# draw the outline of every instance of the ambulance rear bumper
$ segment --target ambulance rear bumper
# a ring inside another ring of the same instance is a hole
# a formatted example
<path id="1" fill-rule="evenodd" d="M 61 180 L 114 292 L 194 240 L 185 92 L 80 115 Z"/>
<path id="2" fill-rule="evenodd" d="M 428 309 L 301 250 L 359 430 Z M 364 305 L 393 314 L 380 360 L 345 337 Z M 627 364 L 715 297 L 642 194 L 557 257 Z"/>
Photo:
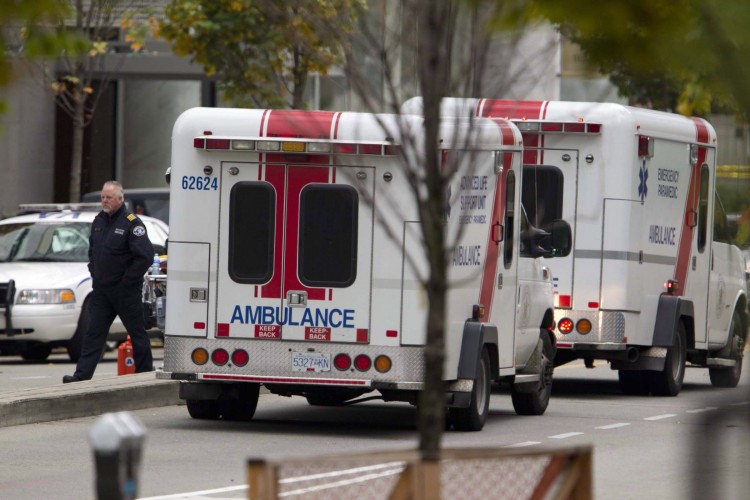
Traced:
<path id="1" fill-rule="evenodd" d="M 266 384 L 280 384 L 361 388 L 378 390 L 421 391 L 424 385 L 422 382 L 392 382 L 376 381 L 365 379 L 338 379 L 264 376 L 244 375 L 207 374 L 199 373 L 184 373 L 156 371 L 156 379 L 175 380 L 186 382 L 242 382 Z M 446 393 L 470 393 L 473 388 L 473 380 L 466 380 L 462 379 L 447 383 Z"/>

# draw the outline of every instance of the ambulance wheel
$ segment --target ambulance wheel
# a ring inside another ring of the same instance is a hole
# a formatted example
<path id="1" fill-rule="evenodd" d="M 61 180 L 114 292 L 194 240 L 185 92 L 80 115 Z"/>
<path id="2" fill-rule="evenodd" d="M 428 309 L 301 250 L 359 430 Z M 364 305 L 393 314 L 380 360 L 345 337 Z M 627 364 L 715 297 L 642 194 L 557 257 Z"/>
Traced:
<path id="1" fill-rule="evenodd" d="M 88 310 L 89 300 L 86 298 L 82 306 L 78 321 L 76 330 L 74 334 L 68 342 L 66 347 L 69 358 L 72 362 L 77 362 L 82 352 L 84 339 L 85 334 L 89 324 L 89 314 Z"/>
<path id="2" fill-rule="evenodd" d="M 618 370 L 619 385 L 621 390 L 625 395 L 641 396 L 648 395 L 650 391 L 644 370 Z"/>
<path id="3" fill-rule="evenodd" d="M 540 379 L 536 388 L 533 392 L 519 392 L 511 385 L 511 394 L 513 406 L 517 415 L 540 415 L 544 414 L 548 405 L 551 395 L 552 388 L 554 348 L 549 336 L 546 333 L 541 335 L 542 345 L 542 350 L 540 364 Z"/>
<path id="4" fill-rule="evenodd" d="M 715 387 L 735 388 L 739 382 L 741 374 L 743 357 L 743 339 L 742 324 L 739 316 L 736 311 L 733 316 L 730 329 L 732 332 L 730 356 L 736 363 L 734 367 L 728 368 L 709 368 L 709 375 L 711 383 Z"/>
<path id="5" fill-rule="evenodd" d="M 484 348 L 480 357 L 477 374 L 471 394 L 471 402 L 468 408 L 449 408 L 449 417 L 455 429 L 459 431 L 479 431 L 484 427 L 489 410 L 489 404 L 491 392 L 491 386 L 490 359 L 488 351 Z"/>
<path id="6" fill-rule="evenodd" d="M 225 420 L 238 421 L 250 421 L 253 417 L 257 407 L 260 385 L 258 384 L 243 383 L 236 386 L 237 392 L 237 397 L 218 400 L 219 411 Z"/>
<path id="7" fill-rule="evenodd" d="M 679 322 L 673 345 L 667 348 L 667 352 L 663 371 L 647 371 L 646 376 L 650 392 L 655 396 L 676 396 L 682 388 L 685 371 L 686 359 L 687 355 L 686 350 L 686 336 L 683 324 Z"/>
<path id="8" fill-rule="evenodd" d="M 220 415 L 219 406 L 219 400 L 187 400 L 186 402 L 188 411 L 191 417 L 195 419 L 210 420 L 214 420 L 218 419 Z"/>

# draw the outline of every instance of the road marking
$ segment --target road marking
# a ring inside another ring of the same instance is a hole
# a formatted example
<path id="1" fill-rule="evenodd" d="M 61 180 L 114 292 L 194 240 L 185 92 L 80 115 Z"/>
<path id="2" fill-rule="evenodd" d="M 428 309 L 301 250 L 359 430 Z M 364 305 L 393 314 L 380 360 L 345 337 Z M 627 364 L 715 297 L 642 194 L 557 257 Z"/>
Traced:
<path id="1" fill-rule="evenodd" d="M 612 424 L 596 427 L 594 428 L 598 429 L 606 430 L 624 427 L 630 425 L 630 423 L 614 423 L 616 424 Z"/>
<path id="2" fill-rule="evenodd" d="M 358 474 L 364 472 L 369 472 L 381 469 L 398 468 L 404 469 L 406 463 L 402 461 L 394 461 L 385 463 L 333 471 L 303 476 L 298 476 L 281 480 L 278 482 L 281 484 L 285 484 L 295 482 L 300 482 L 340 476 L 350 474 Z"/>
<path id="3" fill-rule="evenodd" d="M 404 467 L 397 467 L 399 468 L 389 470 L 379 473 L 375 473 L 362 476 L 351 479 L 338 481 L 330 483 L 302 488 L 295 490 L 277 493 L 277 497 L 282 497 L 305 494 L 329 489 L 342 487 L 355 484 L 373 480 L 402 473 Z"/>
<path id="4" fill-rule="evenodd" d="M 246 484 L 229 487 L 183 493 L 158 496 L 143 498 L 139 497 L 139 500 L 163 500 L 172 499 L 191 498 L 214 494 L 230 492 L 243 490 L 247 490 L 248 485 Z"/>
<path id="5" fill-rule="evenodd" d="M 514 444 L 505 446 L 504 448 L 516 448 L 532 446 L 536 445 L 541 444 L 541 442 L 535 441 L 527 441 L 525 442 L 516 443 Z"/>
<path id="6" fill-rule="evenodd" d="M 39 379 L 43 379 L 52 378 L 49 376 L 27 376 L 23 377 L 10 377 L 10 380 L 28 380 Z"/>
<path id="7" fill-rule="evenodd" d="M 750 401 L 744 401 L 746 402 L 731 403 L 730 406 L 742 406 L 749 405 L 750 403 Z"/>
<path id="8" fill-rule="evenodd" d="M 548 436 L 548 438 L 553 439 L 563 439 L 584 434 L 583 432 L 568 432 L 570 433 L 566 433 L 550 436 Z"/>
<path id="9" fill-rule="evenodd" d="M 660 415 L 649 417 L 644 418 L 644 420 L 649 421 L 655 421 L 670 418 L 677 416 L 676 414 L 662 414 L 664 415 Z"/>
<path id="10" fill-rule="evenodd" d="M 686 413 L 700 413 L 709 411 L 713 411 L 719 409 L 716 407 L 706 407 L 706 408 L 690 410 L 686 410 Z"/>

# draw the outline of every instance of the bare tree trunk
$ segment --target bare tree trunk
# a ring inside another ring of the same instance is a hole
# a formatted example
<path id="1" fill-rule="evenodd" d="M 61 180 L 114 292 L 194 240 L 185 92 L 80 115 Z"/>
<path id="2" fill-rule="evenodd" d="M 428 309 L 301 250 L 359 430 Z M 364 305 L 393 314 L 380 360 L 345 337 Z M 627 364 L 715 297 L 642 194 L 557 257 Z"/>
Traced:
<path id="1" fill-rule="evenodd" d="M 443 380 L 445 305 L 447 287 L 444 220 L 444 194 L 447 181 L 442 174 L 438 149 L 440 109 L 441 99 L 446 96 L 450 86 L 450 45 L 453 37 L 450 32 L 452 7 L 451 1 L 436 2 L 422 0 L 414 2 L 418 26 L 418 71 L 424 106 L 425 154 L 425 179 L 428 197 L 421 205 L 422 225 L 430 268 L 426 291 L 429 303 L 425 355 L 425 386 L 421 395 L 419 413 L 420 450 L 423 456 L 438 457 L 442 435 L 445 424 L 445 397 Z"/>
<path id="2" fill-rule="evenodd" d="M 72 118 L 73 126 L 73 134 L 71 147 L 70 184 L 69 197 L 69 201 L 74 203 L 80 200 L 81 181 L 82 173 L 84 133 L 85 124 L 84 117 L 84 102 L 79 99 L 75 99 L 75 105 L 74 114 Z"/>

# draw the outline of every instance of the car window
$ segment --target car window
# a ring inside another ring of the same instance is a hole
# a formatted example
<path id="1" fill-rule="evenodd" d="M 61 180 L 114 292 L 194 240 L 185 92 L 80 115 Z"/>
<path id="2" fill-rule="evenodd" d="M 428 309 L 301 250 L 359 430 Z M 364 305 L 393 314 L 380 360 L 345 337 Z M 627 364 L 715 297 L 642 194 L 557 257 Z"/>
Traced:
<path id="1" fill-rule="evenodd" d="M 155 252 L 161 255 L 166 253 L 166 244 L 167 234 L 160 225 L 152 221 L 144 220 L 149 238 L 152 243 Z"/>
<path id="2" fill-rule="evenodd" d="M 88 238 L 90 231 L 90 223 L 75 222 L 54 224 L 24 223 L 0 225 L 0 261 L 7 262 L 15 261 L 40 262 L 88 262 Z"/>
<path id="3" fill-rule="evenodd" d="M 147 215 L 168 222 L 169 210 L 169 202 L 168 198 L 163 199 L 153 198 L 148 198 L 144 197 L 140 198 L 133 197 L 128 200 L 133 212 L 138 215 Z"/>

